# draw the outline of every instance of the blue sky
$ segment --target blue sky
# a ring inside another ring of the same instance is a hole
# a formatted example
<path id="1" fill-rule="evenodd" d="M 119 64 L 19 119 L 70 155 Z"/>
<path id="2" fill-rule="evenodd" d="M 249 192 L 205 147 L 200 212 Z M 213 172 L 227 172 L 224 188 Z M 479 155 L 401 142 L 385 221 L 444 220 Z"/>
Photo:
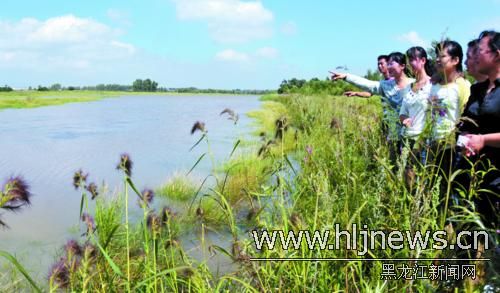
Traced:
<path id="1" fill-rule="evenodd" d="M 485 29 L 500 29 L 500 0 L 410 1 L 294 1 L 182 0 L 78 1 L 74 0 L 24 1 L 3 0 L 0 15 L 0 83 L 17 88 L 58 83 L 65 85 L 94 85 L 100 83 L 131 84 L 135 78 L 152 78 L 164 87 L 239 88 L 272 89 L 277 87 L 284 78 L 325 78 L 330 70 L 340 65 L 347 65 L 351 73 L 364 74 L 367 69 L 376 69 L 376 56 L 394 51 L 404 51 L 414 45 L 425 45 L 446 36 L 464 45 Z"/>

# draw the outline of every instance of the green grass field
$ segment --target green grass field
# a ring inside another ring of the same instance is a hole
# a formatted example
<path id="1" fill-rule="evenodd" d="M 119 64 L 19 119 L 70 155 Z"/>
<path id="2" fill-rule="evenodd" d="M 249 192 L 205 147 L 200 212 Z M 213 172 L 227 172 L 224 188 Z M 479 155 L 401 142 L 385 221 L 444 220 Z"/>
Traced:
<path id="1" fill-rule="evenodd" d="M 123 93 L 115 92 L 83 91 L 16 91 L 10 92 L 0 92 L 0 109 L 17 108 L 31 108 L 55 105 L 59 105 L 76 102 L 86 102 L 95 101 L 104 98 L 121 95 Z"/>

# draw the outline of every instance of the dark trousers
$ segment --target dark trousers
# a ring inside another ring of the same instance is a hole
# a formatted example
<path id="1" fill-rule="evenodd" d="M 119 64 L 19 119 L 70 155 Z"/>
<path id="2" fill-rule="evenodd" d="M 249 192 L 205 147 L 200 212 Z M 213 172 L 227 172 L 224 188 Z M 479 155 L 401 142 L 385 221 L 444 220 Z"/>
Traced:
<path id="1" fill-rule="evenodd" d="M 482 222 L 487 228 L 498 229 L 500 222 L 500 170 L 495 170 L 489 166 L 486 157 L 477 157 L 465 158 L 460 152 L 456 152 L 453 168 L 454 171 L 461 170 L 460 174 L 456 177 L 452 185 L 456 194 L 461 189 L 466 195 L 471 188 L 471 184 L 475 184 L 474 188 L 479 191 L 473 199 L 476 211 L 480 214 Z M 474 167 L 474 174 L 470 171 Z"/>

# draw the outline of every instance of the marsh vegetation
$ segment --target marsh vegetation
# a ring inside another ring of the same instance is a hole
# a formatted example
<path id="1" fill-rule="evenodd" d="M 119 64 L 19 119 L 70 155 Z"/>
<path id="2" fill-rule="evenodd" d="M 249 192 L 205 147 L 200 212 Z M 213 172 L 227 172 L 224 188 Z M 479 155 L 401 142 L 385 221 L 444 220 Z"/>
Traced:
<path id="1" fill-rule="evenodd" d="M 47 282 L 36 286 L 53 291 L 59 290 L 99 292 L 242 291 L 358 291 L 400 291 L 459 290 L 472 291 L 485 283 L 499 280 L 492 261 L 478 264 L 478 279 L 454 283 L 426 280 L 381 280 L 382 262 L 342 261 L 321 262 L 271 261 L 251 261 L 252 258 L 357 258 L 356 251 L 341 247 L 336 250 L 308 249 L 305 242 L 297 249 L 257 250 L 249 234 L 252 229 L 281 230 L 287 232 L 293 230 L 333 230 L 336 223 L 348 231 L 354 223 L 385 231 L 415 231 L 443 230 L 448 222 L 453 222 L 455 229 L 480 222 L 477 214 L 466 205 L 459 209 L 440 210 L 440 198 L 449 199 L 449 188 L 445 197 L 440 197 L 440 180 L 446 180 L 454 174 L 442 178 L 435 172 L 435 168 L 423 166 L 415 169 L 414 180 L 409 186 L 404 172 L 409 153 L 404 151 L 396 166 L 390 164 L 387 145 L 380 131 L 380 99 L 374 98 L 359 100 L 336 96 L 295 94 L 284 96 L 264 96 L 262 108 L 249 114 L 259 124 L 253 142 L 236 139 L 224 162 L 213 157 L 211 135 L 218 130 L 193 118 L 193 135 L 199 139 L 191 148 L 202 151 L 187 174 L 199 167 L 200 162 L 209 162 L 210 167 L 203 180 L 193 181 L 181 172 L 155 190 L 139 190 L 132 157 L 126 154 L 117 157 L 116 167 L 122 174 L 121 192 L 111 198 L 102 195 L 99 186 L 92 187 L 85 177 L 85 172 L 75 177 L 75 186 L 81 193 L 79 225 L 81 236 L 61 244 Z M 457 252 L 426 249 L 376 250 L 367 248 L 366 258 L 430 258 L 456 257 Z M 185 233 L 195 233 L 202 257 L 194 259 L 181 243 Z M 210 259 L 224 255 L 232 264 L 231 269 L 221 272 L 210 266 Z M 13 274 L 14 282 L 1 284 L 7 290 L 31 287 L 22 275 Z M 226 245 L 218 245 L 206 240 L 212 233 L 226 235 Z M 462 202 L 470 202 L 476 191 L 473 187 L 460 193 Z M 95 201 L 95 209 L 89 208 L 89 203 Z M 483 257 L 493 257 L 490 250 Z M 497 231 L 489 231 L 495 238 Z"/>

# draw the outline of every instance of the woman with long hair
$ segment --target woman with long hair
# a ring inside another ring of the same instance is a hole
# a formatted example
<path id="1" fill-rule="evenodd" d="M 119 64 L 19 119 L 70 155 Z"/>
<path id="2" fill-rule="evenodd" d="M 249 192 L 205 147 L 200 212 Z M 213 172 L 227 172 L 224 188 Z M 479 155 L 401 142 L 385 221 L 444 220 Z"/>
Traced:
<path id="1" fill-rule="evenodd" d="M 440 189 L 442 198 L 440 206 L 444 211 L 443 216 L 446 217 L 448 207 L 450 206 L 447 193 L 447 189 L 448 183 L 451 178 L 451 169 L 454 156 L 455 136 L 456 125 L 470 94 L 470 82 L 464 79 L 462 66 L 463 58 L 463 54 L 462 47 L 455 41 L 447 40 L 440 43 L 435 47 L 437 75 L 435 77 L 436 83 L 432 85 L 430 96 L 431 109 L 430 114 L 430 123 L 432 131 L 431 138 L 431 146 L 429 156 L 431 160 L 437 168 L 436 171 L 441 179 Z M 442 223 L 444 224 L 444 217 Z"/>
<path id="2" fill-rule="evenodd" d="M 448 40 L 442 42 L 435 47 L 435 51 L 437 56 L 436 63 L 437 75 L 436 82 L 432 87 L 430 96 L 432 105 L 433 138 L 434 142 L 453 143 L 455 126 L 470 95 L 470 83 L 464 77 L 462 65 L 463 59 L 463 52 L 461 46 L 457 42 Z"/>
<path id="3" fill-rule="evenodd" d="M 424 48 L 420 47 L 411 47 L 406 52 L 409 62 L 411 70 L 416 79 L 404 92 L 403 99 L 399 115 L 400 120 L 402 124 L 402 146 L 409 148 L 409 162 L 405 169 L 405 176 L 406 182 L 411 189 L 415 176 L 414 168 L 420 164 L 424 165 L 426 162 L 426 135 L 423 134 L 426 124 L 426 115 L 429 104 L 429 97 L 432 86 L 431 81 L 431 77 L 434 73 L 434 69 L 431 63 Z"/>
<path id="4" fill-rule="evenodd" d="M 414 143 L 424 130 L 426 113 L 430 94 L 432 86 L 431 81 L 431 77 L 434 73 L 434 69 L 430 61 L 424 48 L 420 47 L 412 47 L 406 52 L 412 72 L 416 79 L 407 90 L 404 94 L 399 118 L 403 126 L 403 137 L 410 140 Z"/>
<path id="5" fill-rule="evenodd" d="M 405 89 L 414 81 L 408 77 L 409 71 L 407 64 L 406 56 L 399 52 L 392 52 L 388 57 L 387 69 L 391 79 L 376 81 L 370 80 L 351 74 L 331 72 L 332 74 L 331 79 L 334 81 L 339 79 L 344 80 L 372 93 L 382 96 L 383 112 L 383 122 L 382 129 L 390 147 L 390 158 L 392 163 L 395 164 L 400 141 L 401 124 L 399 120 L 399 113 Z"/>

